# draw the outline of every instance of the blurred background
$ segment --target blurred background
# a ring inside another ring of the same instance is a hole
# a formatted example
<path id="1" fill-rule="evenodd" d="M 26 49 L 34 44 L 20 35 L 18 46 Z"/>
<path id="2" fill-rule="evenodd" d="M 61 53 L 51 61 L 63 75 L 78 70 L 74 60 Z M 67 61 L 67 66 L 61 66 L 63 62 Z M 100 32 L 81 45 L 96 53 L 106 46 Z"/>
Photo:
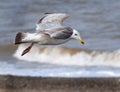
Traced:
<path id="1" fill-rule="evenodd" d="M 80 45 L 77 41 L 72 41 L 72 45 L 69 41 L 66 46 L 77 48 L 93 49 L 102 50 L 114 50 L 119 49 L 120 45 L 120 20 L 119 22 L 120 16 L 120 1 L 118 0 L 51 0 L 53 1 L 45 0 L 26 0 L 22 1 L 18 0 L 1 0 L 0 3 L 0 35 L 1 39 L 0 40 L 0 44 L 12 44 L 14 38 L 16 33 L 19 32 L 35 32 L 35 25 L 38 20 L 42 16 L 47 12 L 52 13 L 67 13 L 71 16 L 64 22 L 64 24 L 76 29 L 80 31 L 82 37 L 84 38 L 85 42 L 85 46 Z"/>
<path id="2" fill-rule="evenodd" d="M 54 76 L 63 77 L 101 77 L 120 76 L 120 19 L 120 0 L 21 0 L 0 0 L 0 70 L 0 74 L 7 74 L 27 76 L 49 76 L 56 77 Z M 51 13 L 67 13 L 71 16 L 65 21 L 64 20 L 64 25 L 70 26 L 78 30 L 81 34 L 81 35 L 85 42 L 85 46 L 76 41 L 70 41 L 60 46 L 47 48 L 43 46 L 43 48 L 36 46 L 32 49 L 30 53 L 22 57 L 20 55 L 21 51 L 25 49 L 24 45 L 17 48 L 13 43 L 16 33 L 21 32 L 35 32 L 35 27 L 37 22 L 46 12 Z"/>

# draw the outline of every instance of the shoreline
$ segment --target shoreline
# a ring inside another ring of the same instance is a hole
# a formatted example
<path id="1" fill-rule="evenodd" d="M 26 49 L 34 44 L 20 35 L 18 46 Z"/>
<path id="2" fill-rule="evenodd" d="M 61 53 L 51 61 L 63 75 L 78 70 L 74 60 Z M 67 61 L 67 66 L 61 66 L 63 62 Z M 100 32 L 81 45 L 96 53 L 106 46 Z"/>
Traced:
<path id="1" fill-rule="evenodd" d="M 7 75 L 0 75 L 0 92 L 20 92 L 18 91 L 23 92 L 29 92 L 27 91 L 32 92 L 80 92 L 78 91 L 83 92 L 119 92 L 120 90 L 120 78 L 60 78 L 44 77 L 27 77 L 26 75 L 26 77 Z"/>

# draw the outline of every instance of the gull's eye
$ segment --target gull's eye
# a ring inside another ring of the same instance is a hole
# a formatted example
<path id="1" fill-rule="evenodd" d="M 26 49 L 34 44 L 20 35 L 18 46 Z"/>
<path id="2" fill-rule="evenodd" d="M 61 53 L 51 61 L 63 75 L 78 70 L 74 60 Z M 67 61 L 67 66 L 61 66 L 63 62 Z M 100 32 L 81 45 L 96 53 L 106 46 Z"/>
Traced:
<path id="1" fill-rule="evenodd" d="M 74 35 L 77 36 L 77 34 Z"/>

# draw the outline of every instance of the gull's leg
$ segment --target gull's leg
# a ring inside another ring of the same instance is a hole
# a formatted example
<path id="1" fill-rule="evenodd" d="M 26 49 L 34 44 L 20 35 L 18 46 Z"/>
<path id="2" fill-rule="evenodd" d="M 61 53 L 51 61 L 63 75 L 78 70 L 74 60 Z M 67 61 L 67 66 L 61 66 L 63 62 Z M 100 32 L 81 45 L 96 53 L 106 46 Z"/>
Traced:
<path id="1" fill-rule="evenodd" d="M 21 56 L 22 56 L 29 52 L 34 44 L 35 43 L 31 43 L 31 45 L 22 52 Z"/>

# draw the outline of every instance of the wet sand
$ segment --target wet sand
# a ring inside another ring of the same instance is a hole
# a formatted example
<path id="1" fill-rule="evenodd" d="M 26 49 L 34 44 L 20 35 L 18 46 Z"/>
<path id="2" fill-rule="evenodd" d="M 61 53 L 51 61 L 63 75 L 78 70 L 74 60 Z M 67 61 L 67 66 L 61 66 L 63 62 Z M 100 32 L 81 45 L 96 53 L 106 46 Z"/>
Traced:
<path id="1" fill-rule="evenodd" d="M 0 92 L 120 92 L 120 78 L 49 78 L 45 77 L 47 78 L 39 77 L 22 77 L 6 75 L 6 76 L 1 75 L 0 78 Z"/>

